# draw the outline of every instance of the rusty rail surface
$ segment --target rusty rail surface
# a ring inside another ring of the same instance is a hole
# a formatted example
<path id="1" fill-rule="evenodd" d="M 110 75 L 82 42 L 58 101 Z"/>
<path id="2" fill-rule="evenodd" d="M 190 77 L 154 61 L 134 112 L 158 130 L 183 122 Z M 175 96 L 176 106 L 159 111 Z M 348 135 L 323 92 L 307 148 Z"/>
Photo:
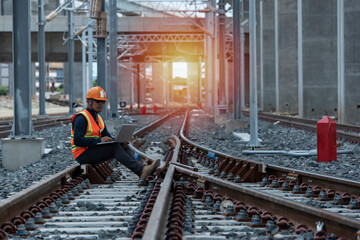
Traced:
<path id="1" fill-rule="evenodd" d="M 243 159 L 221 152 L 205 147 L 194 142 L 188 139 L 183 132 L 184 132 L 187 127 L 185 123 L 182 128 L 182 132 L 180 133 L 180 137 L 182 141 L 191 146 L 204 153 L 213 153 L 220 158 L 227 159 L 235 159 L 235 160 L 251 162 L 262 165 L 263 172 L 265 172 L 269 175 L 274 175 L 279 178 L 282 177 L 284 178 L 295 177 L 301 182 L 309 183 L 309 185 L 317 186 L 321 186 L 324 188 L 328 188 L 342 192 L 348 192 L 358 196 L 360 196 L 360 182 L 358 182 L 346 179 L 329 176 L 327 175 L 311 173 L 289 168 L 283 167 L 278 166 L 270 164 L 265 164 L 251 160 Z M 185 116 L 189 118 L 189 115 Z"/>
<path id="2" fill-rule="evenodd" d="M 319 186 L 344 193 L 349 193 L 356 198 L 360 196 L 360 183 L 355 181 L 319 174 L 310 173 L 293 169 L 266 164 L 262 164 L 262 167 L 257 168 L 259 169 L 261 175 L 273 175 L 279 178 L 294 180 L 294 179 L 300 183 L 306 183 L 312 186 Z M 305 206 L 298 203 L 288 203 L 296 209 L 303 209 L 307 211 L 305 219 L 299 218 L 301 220 L 313 222 L 316 216 L 319 216 L 318 221 L 322 221 L 326 222 L 333 232 L 342 233 L 346 229 L 352 232 L 349 236 L 353 237 L 356 236 L 356 232 L 360 227 L 360 222 L 358 221 L 335 214 L 324 213 L 323 211 L 316 209 L 316 212 L 314 209 L 310 210 L 308 206 Z M 181 140 L 190 148 L 194 149 L 204 156 L 208 153 L 214 153 L 217 157 L 225 159 L 231 159 L 237 161 L 241 161 L 252 162 L 256 164 L 260 164 L 262 163 L 242 159 L 202 146 L 192 141 L 187 138 L 187 124 L 190 117 L 189 112 L 187 112 L 181 131 L 180 136 Z M 181 169 L 181 172 L 203 179 L 208 179 L 209 182 L 215 182 L 217 184 L 221 183 L 221 186 L 232 186 L 228 188 L 233 197 L 238 194 L 231 188 L 237 186 L 229 181 L 210 178 L 206 177 L 188 169 L 177 166 L 176 169 Z M 286 209 L 287 202 L 284 202 L 284 209 Z M 296 217 L 299 212 L 298 212 L 292 216 Z M 341 226 L 346 223 L 349 226 Z M 277 198 L 273 200 L 279 201 Z M 267 204 L 271 204 L 269 201 Z M 311 213 L 316 213 L 315 215 Z"/>
<path id="3" fill-rule="evenodd" d="M 60 188 L 66 179 L 70 177 L 73 178 L 81 173 L 80 165 L 75 165 L 64 170 L 49 178 L 34 185 L 29 188 L 22 191 L 0 202 L 0 225 L 5 222 L 10 220 L 13 217 L 17 215 L 21 212 L 27 209 L 36 202 L 37 202 L 43 198 L 48 194 Z"/>
<path id="4" fill-rule="evenodd" d="M 305 224 L 315 226 L 317 221 L 321 221 L 324 222 L 327 230 L 335 234 L 344 238 L 355 239 L 357 231 L 360 229 L 360 221 L 328 212 L 323 211 L 317 208 L 301 204 L 278 197 L 270 194 L 266 194 L 246 188 L 242 187 L 237 184 L 221 179 L 203 175 L 193 171 L 180 167 L 176 167 L 176 171 L 186 176 L 190 180 L 188 181 L 195 184 L 199 182 L 204 186 L 204 190 L 212 190 L 230 198 L 250 204 L 257 207 L 262 210 L 271 212 L 276 215 L 288 217 L 293 223 L 300 224 Z"/>

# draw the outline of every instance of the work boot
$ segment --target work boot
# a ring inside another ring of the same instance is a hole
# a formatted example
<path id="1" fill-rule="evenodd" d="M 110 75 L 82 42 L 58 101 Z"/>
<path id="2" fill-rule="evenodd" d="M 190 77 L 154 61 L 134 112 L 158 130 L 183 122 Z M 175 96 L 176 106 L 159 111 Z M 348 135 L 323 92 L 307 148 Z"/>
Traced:
<path id="1" fill-rule="evenodd" d="M 140 179 L 143 179 L 144 180 L 153 173 L 160 164 L 160 160 L 158 159 L 157 159 L 153 161 L 151 165 L 148 165 L 143 168 L 142 173 L 140 177 Z"/>

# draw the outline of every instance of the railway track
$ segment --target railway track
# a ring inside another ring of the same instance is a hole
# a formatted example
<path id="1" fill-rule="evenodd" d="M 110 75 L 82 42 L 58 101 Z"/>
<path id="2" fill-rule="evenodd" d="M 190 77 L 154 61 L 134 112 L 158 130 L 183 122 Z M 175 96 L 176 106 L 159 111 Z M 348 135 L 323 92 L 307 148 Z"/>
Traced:
<path id="1" fill-rule="evenodd" d="M 360 183 L 353 181 L 308 173 L 236 158 L 198 145 L 187 138 L 187 124 L 191 115 L 186 114 L 178 136 L 171 136 L 169 148 L 156 172 L 156 176 L 148 178 L 146 182 L 140 182 L 124 168 L 113 162 L 108 163 L 98 171 L 103 174 L 107 172 L 107 184 L 88 184 L 86 179 L 87 175 L 82 173 L 80 166 L 76 166 L 53 177 L 51 181 L 45 181 L 0 203 L 0 218 L 8 222 L 2 225 L 1 239 L 14 239 L 27 232 L 22 230 L 26 223 L 23 219 L 38 215 L 47 215 L 46 203 L 55 211 L 54 204 L 58 212 L 41 224 L 36 224 L 37 229 L 29 232 L 31 238 L 37 237 L 41 239 L 162 239 L 214 239 L 270 237 L 296 238 L 300 236 L 308 236 L 318 239 L 336 239 L 337 237 L 345 239 L 355 239 L 360 236 L 360 212 L 359 207 Z M 168 116 L 137 131 L 134 135 L 145 137 L 147 133 L 166 120 Z M 136 141 L 130 147 L 144 159 L 152 157 L 135 149 Z M 319 230 L 315 229 L 318 221 Z"/>
<path id="2" fill-rule="evenodd" d="M 71 121 L 71 117 L 52 117 L 54 118 L 38 119 L 33 119 L 32 123 L 34 128 L 34 130 L 38 131 L 47 128 L 53 127 L 60 126 L 64 124 L 69 124 Z M 12 124 L 12 119 L 10 120 L 2 120 L 0 123 L 0 138 L 7 137 L 11 134 Z"/>
<path id="3" fill-rule="evenodd" d="M 271 123 L 277 122 L 281 125 L 302 129 L 310 131 L 316 132 L 317 126 L 316 128 L 317 121 L 315 120 L 283 116 L 267 113 L 262 113 L 258 113 L 258 118 L 264 121 L 273 122 Z M 354 143 L 360 144 L 360 127 L 355 125 L 336 123 L 337 133 L 337 138 Z M 249 111 L 242 111 L 244 115 L 249 116 Z"/>

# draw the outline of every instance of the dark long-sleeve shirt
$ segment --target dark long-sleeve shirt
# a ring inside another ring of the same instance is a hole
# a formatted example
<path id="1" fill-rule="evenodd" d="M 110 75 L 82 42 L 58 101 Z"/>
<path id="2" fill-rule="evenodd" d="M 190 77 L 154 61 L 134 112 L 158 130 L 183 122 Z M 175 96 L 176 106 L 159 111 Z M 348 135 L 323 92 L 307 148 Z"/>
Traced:
<path id="1" fill-rule="evenodd" d="M 78 114 L 74 119 L 72 125 L 74 132 L 74 143 L 76 146 L 83 147 L 88 147 L 95 146 L 96 144 L 101 142 L 101 138 L 86 138 L 84 137 L 87 129 L 88 124 L 86 119 L 84 115 L 80 114 Z M 86 108 L 94 119 L 97 124 L 98 124 L 98 122 L 97 113 L 93 111 L 89 108 Z M 108 136 L 113 138 L 108 131 L 105 124 L 105 129 L 101 132 L 101 137 Z"/>

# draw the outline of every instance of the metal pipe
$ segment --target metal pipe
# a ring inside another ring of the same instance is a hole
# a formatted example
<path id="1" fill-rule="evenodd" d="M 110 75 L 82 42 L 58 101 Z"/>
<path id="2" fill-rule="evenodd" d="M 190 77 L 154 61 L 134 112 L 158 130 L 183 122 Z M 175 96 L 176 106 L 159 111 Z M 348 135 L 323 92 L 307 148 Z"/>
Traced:
<path id="1" fill-rule="evenodd" d="M 249 146 L 254 147 L 259 146 L 258 133 L 258 120 L 257 97 L 257 84 L 256 63 L 257 65 L 256 58 L 256 1 L 250 1 L 249 5 L 250 35 L 250 137 Z"/>
<path id="2" fill-rule="evenodd" d="M 298 14 L 297 12 L 298 28 L 298 113 L 300 118 L 303 118 L 304 114 L 303 99 L 303 45 L 302 40 L 303 42 L 302 31 L 302 0 L 298 0 L 297 2 Z"/>
<path id="3" fill-rule="evenodd" d="M 13 6 L 13 23 L 12 46 L 14 70 L 14 126 L 11 135 L 16 136 L 29 136 L 32 134 L 31 101 L 31 50 L 30 23 L 30 1 L 23 1 L 15 0 Z"/>
<path id="4" fill-rule="evenodd" d="M 261 0 L 259 3 L 259 18 L 260 22 L 259 27 L 260 39 L 260 106 L 261 110 L 264 110 L 264 84 L 263 60 L 264 56 L 263 51 L 263 1 Z"/>
<path id="5" fill-rule="evenodd" d="M 240 44 L 241 46 L 241 34 L 240 27 L 241 29 L 240 7 L 240 2 L 238 1 L 233 1 L 233 77 L 233 119 L 240 119 L 241 117 L 241 100 L 240 81 L 241 81 L 240 77 L 240 73 L 241 69 L 239 71 L 239 65 L 241 65 L 241 59 L 240 55 L 242 54 Z"/>
<path id="6" fill-rule="evenodd" d="M 69 81 L 69 115 L 71 115 L 75 114 L 75 112 L 73 106 L 73 87 L 74 81 L 73 77 L 74 53 L 74 48 L 73 29 L 73 11 L 69 9 L 68 14 L 68 53 Z M 73 2 L 71 2 L 69 6 L 71 9 L 73 6 Z"/>
<path id="7" fill-rule="evenodd" d="M 115 0 L 110 0 L 110 21 L 109 25 L 110 31 L 109 35 L 110 46 L 109 50 L 110 58 L 110 86 L 111 84 L 110 93 L 110 114 L 111 118 L 118 118 L 119 114 L 118 113 L 118 92 L 117 69 L 117 15 L 117 1 Z"/>
<path id="8" fill-rule="evenodd" d="M 45 33 L 44 28 L 45 24 L 44 7 L 44 0 L 38 0 L 38 50 L 39 72 L 39 111 L 38 116 L 40 117 L 44 117 L 46 116 L 45 107 Z"/>
<path id="9" fill-rule="evenodd" d="M 337 47 L 338 81 L 338 121 L 342 123 L 346 122 L 345 95 L 345 71 L 344 48 L 344 0 L 337 0 L 337 39 L 338 39 L 337 43 Z"/>
<path id="10" fill-rule="evenodd" d="M 275 96 L 276 112 L 280 112 L 279 93 L 279 33 L 278 14 L 278 0 L 275 0 L 274 2 L 274 6 L 275 26 Z"/>

